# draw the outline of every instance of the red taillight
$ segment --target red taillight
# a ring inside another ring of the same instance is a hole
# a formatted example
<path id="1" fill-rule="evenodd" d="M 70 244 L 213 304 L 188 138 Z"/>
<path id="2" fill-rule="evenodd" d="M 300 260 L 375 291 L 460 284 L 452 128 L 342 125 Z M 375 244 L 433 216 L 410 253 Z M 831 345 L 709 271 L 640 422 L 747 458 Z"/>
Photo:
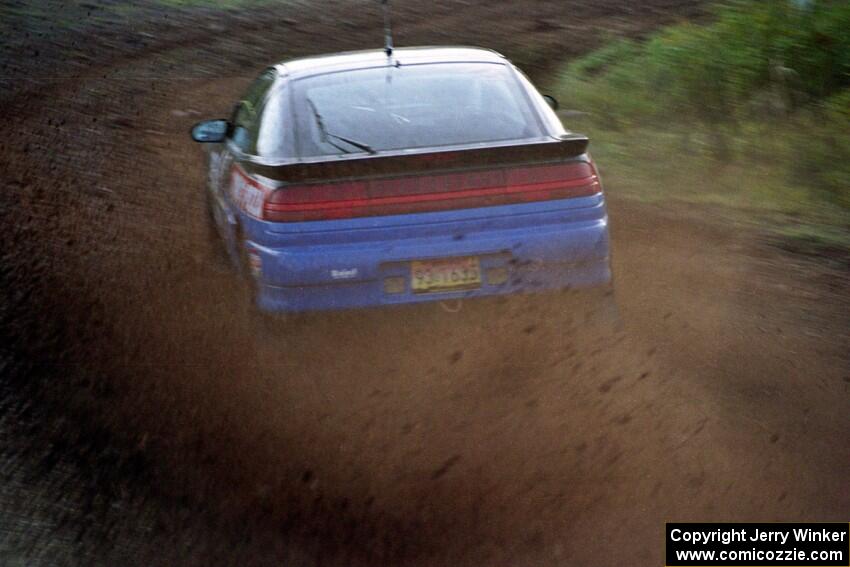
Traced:
<path id="1" fill-rule="evenodd" d="M 601 192 L 601 187 L 592 164 L 584 161 L 567 164 L 523 167 L 511 169 L 361 181 L 286 186 L 268 194 L 263 206 L 263 220 L 276 222 L 290 222 L 413 213 L 478 207 L 589 196 Z"/>

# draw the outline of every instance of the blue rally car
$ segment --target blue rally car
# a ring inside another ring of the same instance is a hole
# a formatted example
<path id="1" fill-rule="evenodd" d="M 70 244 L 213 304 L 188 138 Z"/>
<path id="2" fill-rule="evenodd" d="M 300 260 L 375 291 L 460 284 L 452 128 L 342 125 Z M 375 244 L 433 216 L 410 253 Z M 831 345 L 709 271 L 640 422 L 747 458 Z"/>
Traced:
<path id="1" fill-rule="evenodd" d="M 554 111 L 554 99 L 543 97 L 518 69 L 498 53 L 483 49 L 430 47 L 367 51 L 297 59 L 270 67 L 251 85 L 229 120 L 210 120 L 194 126 L 193 139 L 207 144 L 210 213 L 234 263 L 250 280 L 259 309 L 275 312 L 339 309 L 610 284 L 609 239 L 605 201 L 595 165 L 587 152 L 588 138 L 565 131 Z"/>

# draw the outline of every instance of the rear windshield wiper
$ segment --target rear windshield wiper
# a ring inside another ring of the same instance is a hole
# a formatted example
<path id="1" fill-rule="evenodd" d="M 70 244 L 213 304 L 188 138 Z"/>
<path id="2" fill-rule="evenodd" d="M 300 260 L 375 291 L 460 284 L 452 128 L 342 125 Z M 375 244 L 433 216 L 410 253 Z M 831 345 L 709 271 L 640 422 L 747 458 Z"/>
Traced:
<path id="1" fill-rule="evenodd" d="M 371 154 L 375 154 L 376 150 L 367 144 L 362 142 L 335 134 L 328 131 L 322 117 L 313 101 L 308 97 L 305 99 L 311 108 L 314 118 L 322 136 L 322 141 L 329 144 L 346 153 L 352 153 L 351 150 L 333 142 L 328 138 L 334 138 Z"/>

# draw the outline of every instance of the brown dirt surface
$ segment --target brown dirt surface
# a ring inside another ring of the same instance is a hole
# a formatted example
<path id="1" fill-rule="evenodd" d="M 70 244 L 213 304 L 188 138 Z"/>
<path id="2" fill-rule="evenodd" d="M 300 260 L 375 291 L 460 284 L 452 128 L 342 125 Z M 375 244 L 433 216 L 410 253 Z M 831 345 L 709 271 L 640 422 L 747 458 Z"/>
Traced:
<path id="1" fill-rule="evenodd" d="M 665 521 L 847 521 L 850 454 L 850 339 L 846 269 L 768 246 L 757 226 L 743 225 L 710 208 L 638 204 L 609 187 L 616 291 L 624 328 L 604 335 L 587 333 L 579 297 L 558 294 L 467 302 L 457 314 L 433 305 L 300 316 L 270 327 L 257 317 L 207 232 L 201 152 L 186 136 L 193 121 L 222 115 L 259 69 L 284 57 L 373 46 L 380 38 L 379 10 L 341 1 L 288 3 L 256 10 L 165 9 L 142 2 L 130 23 L 108 15 L 115 2 L 43 3 L 40 20 L 10 1 L 0 96 L 3 120 L 0 267 L 0 562 L 4 565 L 662 565 Z M 398 44 L 477 44 L 499 49 L 543 83 L 552 64 L 598 45 L 606 34 L 640 35 L 665 22 L 704 14 L 697 1 L 649 0 L 639 7 L 624 0 L 510 3 L 444 0 L 430 3 L 394 2 Z M 73 17 L 73 9 L 108 14 L 91 22 L 51 28 L 51 12 Z"/>

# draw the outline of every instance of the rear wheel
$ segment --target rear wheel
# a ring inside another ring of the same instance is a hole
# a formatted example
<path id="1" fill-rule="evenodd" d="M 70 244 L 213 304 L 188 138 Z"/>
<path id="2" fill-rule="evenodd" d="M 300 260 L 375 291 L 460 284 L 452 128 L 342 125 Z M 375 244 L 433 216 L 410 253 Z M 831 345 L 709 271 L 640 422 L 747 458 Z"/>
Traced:
<path id="1" fill-rule="evenodd" d="M 587 305 L 585 325 L 589 332 L 597 336 L 610 336 L 619 332 L 622 328 L 622 322 L 613 283 L 609 282 L 605 285 L 582 291 L 587 299 Z"/>
<path id="2" fill-rule="evenodd" d="M 562 290 L 562 312 L 565 318 L 564 324 L 580 334 L 589 338 L 600 339 L 613 336 L 622 329 L 622 323 L 613 284 L 609 283 L 604 285 L 591 288 L 573 289 Z"/>
<path id="3" fill-rule="evenodd" d="M 205 235 L 208 245 L 210 246 L 212 259 L 216 268 L 224 269 L 231 266 L 226 246 L 220 234 L 215 211 L 215 202 L 208 188 L 205 192 L 205 208 L 206 210 Z"/>
<path id="4" fill-rule="evenodd" d="M 257 278 L 253 275 L 250 256 L 244 237 L 240 229 L 237 229 L 237 235 L 236 242 L 239 265 L 239 275 L 244 288 L 244 295 L 248 298 L 250 307 L 257 310 L 258 287 Z"/>
<path id="5" fill-rule="evenodd" d="M 262 310 L 258 305 L 259 293 L 259 281 L 252 271 L 251 258 L 244 237 L 239 230 L 237 238 L 240 272 L 239 276 L 242 284 L 242 296 L 245 300 L 245 305 L 249 312 L 251 318 L 256 322 L 258 332 L 278 335 L 286 329 L 291 321 L 290 315 L 282 312 L 271 312 Z"/>

